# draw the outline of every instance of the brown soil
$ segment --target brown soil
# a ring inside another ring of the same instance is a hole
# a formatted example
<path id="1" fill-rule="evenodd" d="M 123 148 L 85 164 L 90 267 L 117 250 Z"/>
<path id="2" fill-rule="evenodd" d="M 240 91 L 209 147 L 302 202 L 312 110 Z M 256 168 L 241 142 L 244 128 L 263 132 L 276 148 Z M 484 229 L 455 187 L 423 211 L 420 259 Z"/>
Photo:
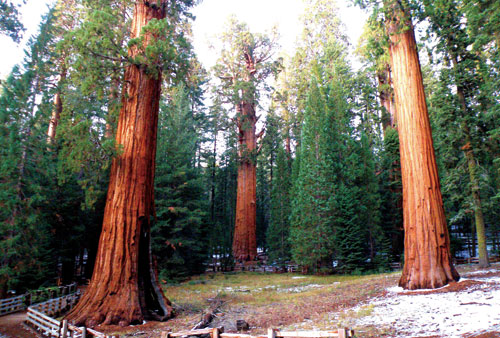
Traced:
<path id="1" fill-rule="evenodd" d="M 0 317 L 0 334 L 6 337 L 11 338 L 32 338 L 35 334 L 31 331 L 23 324 L 26 318 L 26 312 L 20 312 L 12 314 L 6 316 Z"/>

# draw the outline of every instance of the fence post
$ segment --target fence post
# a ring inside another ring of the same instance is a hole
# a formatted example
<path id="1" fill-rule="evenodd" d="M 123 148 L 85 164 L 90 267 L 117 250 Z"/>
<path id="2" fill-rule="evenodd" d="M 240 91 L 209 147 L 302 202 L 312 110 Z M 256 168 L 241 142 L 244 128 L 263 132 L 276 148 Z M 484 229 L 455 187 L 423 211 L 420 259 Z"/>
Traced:
<path id="1" fill-rule="evenodd" d="M 276 338 L 276 333 L 275 329 L 271 328 L 268 328 L 268 338 Z"/>
<path id="2" fill-rule="evenodd" d="M 213 328 L 211 335 L 211 338 L 219 338 L 219 328 L 215 327 L 217 328 Z"/>
<path id="3" fill-rule="evenodd" d="M 347 329 L 343 328 L 342 329 L 338 329 L 338 337 L 341 338 L 348 338 L 348 334 Z"/>
<path id="4" fill-rule="evenodd" d="M 87 328 L 85 327 L 82 328 L 82 333 L 81 338 L 86 338 L 87 330 Z"/>
<path id="5" fill-rule="evenodd" d="M 68 322 L 67 320 L 63 320 L 62 324 L 63 324 L 61 337 L 63 338 L 67 338 L 68 326 Z"/>

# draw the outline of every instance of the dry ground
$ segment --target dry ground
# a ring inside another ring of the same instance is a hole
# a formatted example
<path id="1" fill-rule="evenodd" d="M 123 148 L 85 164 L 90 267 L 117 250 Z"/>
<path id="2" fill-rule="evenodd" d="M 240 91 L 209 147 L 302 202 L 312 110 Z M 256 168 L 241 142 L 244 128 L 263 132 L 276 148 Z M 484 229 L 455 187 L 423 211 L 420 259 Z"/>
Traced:
<path id="1" fill-rule="evenodd" d="M 128 328 L 112 327 L 97 327 L 99 331 L 126 337 L 150 338 L 160 337 L 162 331 L 176 332 L 190 329 L 198 323 L 203 315 L 218 301 L 222 300 L 223 304 L 217 311 L 212 326 L 224 326 L 226 332 L 236 332 L 236 320 L 242 319 L 249 323 L 250 329 L 244 333 L 257 334 L 266 333 L 268 327 L 292 330 L 329 330 L 346 326 L 355 330 L 357 337 L 402 337 L 402 331 L 383 325 L 357 325 L 373 313 L 373 306 L 367 304 L 375 300 L 388 299 L 399 295 L 389 291 L 397 285 L 399 273 L 384 274 L 364 276 L 304 276 L 293 274 L 267 274 L 247 272 L 243 273 L 209 274 L 193 278 L 183 284 L 165 286 L 165 291 L 177 311 L 176 317 L 164 323 L 152 322 Z M 438 290 L 418 292 L 428 294 L 471 292 L 480 282 L 468 280 Z M 32 337 L 32 335 L 16 335 L 22 333 L 20 328 L 11 327 L 6 330 L 5 323 L 0 322 L 0 333 L 4 333 L 7 337 Z M 500 332 L 487 332 L 460 335 L 460 337 L 475 338 L 500 337 Z M 475 266 L 463 265 L 458 269 L 462 276 L 478 270 Z M 496 264 L 488 271 L 487 276 L 500 276 L 500 265 Z M 500 313 L 500 298 L 498 299 L 498 309 L 491 309 Z M 430 334 L 426 337 L 445 337 Z"/>
<path id="2" fill-rule="evenodd" d="M 368 304 L 371 300 L 395 297 L 387 290 L 397 285 L 399 273 L 384 274 L 364 276 L 304 276 L 292 274 L 267 274 L 246 272 L 248 273 L 207 275 L 197 277 L 179 285 L 167 287 L 165 291 L 177 310 L 177 317 L 164 323 L 152 323 L 124 330 L 117 327 L 100 328 L 109 333 L 118 333 L 136 337 L 160 337 L 161 331 L 175 332 L 190 329 L 197 324 L 216 299 L 222 299 L 224 304 L 217 313 L 212 326 L 224 326 L 226 332 L 236 332 L 236 320 L 242 319 L 249 323 L 250 329 L 245 333 L 256 334 L 265 334 L 270 327 L 292 330 L 329 330 L 345 326 L 355 329 L 357 337 L 396 337 L 404 335 L 401 331 L 384 325 L 357 325 L 358 319 L 371 314 L 374 309 L 368 305 L 360 308 L 360 304 Z M 477 286 L 478 282 L 468 280 L 460 283 L 453 283 L 448 287 L 432 291 L 423 291 L 420 293 L 448 293 L 467 292 Z M 500 337 L 499 332 L 481 332 L 481 334 L 460 335 L 469 338 Z M 479 269 L 474 266 L 465 265 L 459 267 L 459 272 L 464 276 Z M 500 265 L 496 264 L 490 269 L 489 276 L 500 276 Z M 498 299 L 498 309 L 491 309 L 500 313 L 500 298 Z M 426 337 L 444 337 L 430 334 Z"/>

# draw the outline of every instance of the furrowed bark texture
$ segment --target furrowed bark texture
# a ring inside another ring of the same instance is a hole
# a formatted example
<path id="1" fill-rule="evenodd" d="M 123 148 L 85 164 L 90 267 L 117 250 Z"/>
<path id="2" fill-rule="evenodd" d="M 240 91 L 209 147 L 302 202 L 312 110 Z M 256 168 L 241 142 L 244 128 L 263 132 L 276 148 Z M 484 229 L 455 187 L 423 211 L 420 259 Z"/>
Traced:
<path id="1" fill-rule="evenodd" d="M 75 324 L 91 327 L 101 324 L 109 325 L 116 324 L 123 326 L 142 323 L 144 319 L 162 320 L 172 316 L 172 309 L 161 291 L 152 263 L 150 249 L 150 217 L 153 211 L 153 195 L 158 113 L 161 87 L 161 73 L 156 77 L 147 73 L 144 66 L 130 65 L 125 72 L 125 85 L 116 136 L 116 143 L 122 147 L 122 153 L 114 159 L 112 164 L 103 225 L 94 271 L 89 287 L 76 307 L 66 317 Z M 132 37 L 138 37 L 142 28 L 153 18 L 161 19 L 165 17 L 163 6 L 157 7 L 157 2 L 136 1 L 132 26 Z M 138 51 L 133 47 L 128 53 L 133 57 Z"/>
<path id="2" fill-rule="evenodd" d="M 254 104 L 243 102 L 237 105 L 239 137 L 239 153 L 240 161 L 238 169 L 238 174 L 236 211 L 235 228 L 233 244 L 233 253 L 235 261 L 254 261 L 257 255 L 256 232 L 256 162 L 255 158 L 256 146 L 256 123 L 257 121 Z"/>
<path id="3" fill-rule="evenodd" d="M 405 263 L 399 285 L 406 289 L 438 288 L 460 278 L 451 261 L 449 236 L 444 211 L 428 113 L 425 98 L 421 71 L 411 19 L 398 7 L 390 5 L 394 18 L 387 24 L 391 42 L 390 49 L 394 85 L 399 136 L 403 190 L 403 206 L 405 237 Z"/>

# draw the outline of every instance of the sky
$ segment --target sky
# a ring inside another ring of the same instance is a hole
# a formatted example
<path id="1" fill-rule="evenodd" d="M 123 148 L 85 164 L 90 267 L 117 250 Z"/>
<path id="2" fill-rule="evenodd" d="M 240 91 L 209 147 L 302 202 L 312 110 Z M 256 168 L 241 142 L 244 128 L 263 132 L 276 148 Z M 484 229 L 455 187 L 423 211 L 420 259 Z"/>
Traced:
<path id="1" fill-rule="evenodd" d="M 200 60 L 206 68 L 210 68 L 215 62 L 216 56 L 209 47 L 215 36 L 222 32 L 228 16 L 234 14 L 239 21 L 247 22 L 251 31 L 262 32 L 270 29 L 277 23 L 280 34 L 280 46 L 289 54 L 293 53 L 294 44 L 301 31 L 301 23 L 300 18 L 304 9 L 303 0 L 204 0 L 192 11 L 196 18 L 193 25 L 194 38 L 193 42 L 195 50 Z M 17 45 L 5 36 L 0 36 L 0 47 L 2 51 L 0 63 L 0 79 L 5 78 L 15 64 L 21 63 L 24 55 L 24 47 L 29 37 L 37 32 L 42 15 L 47 12 L 48 4 L 54 3 L 56 0 L 28 0 L 22 9 L 22 21 L 27 29 L 21 44 Z M 356 7 L 349 7 L 346 0 L 337 0 L 340 11 L 341 19 L 344 23 L 352 44 L 356 45 L 358 39 L 361 34 L 367 15 Z M 12 0 L 19 3 L 23 1 L 20 0 Z"/>

